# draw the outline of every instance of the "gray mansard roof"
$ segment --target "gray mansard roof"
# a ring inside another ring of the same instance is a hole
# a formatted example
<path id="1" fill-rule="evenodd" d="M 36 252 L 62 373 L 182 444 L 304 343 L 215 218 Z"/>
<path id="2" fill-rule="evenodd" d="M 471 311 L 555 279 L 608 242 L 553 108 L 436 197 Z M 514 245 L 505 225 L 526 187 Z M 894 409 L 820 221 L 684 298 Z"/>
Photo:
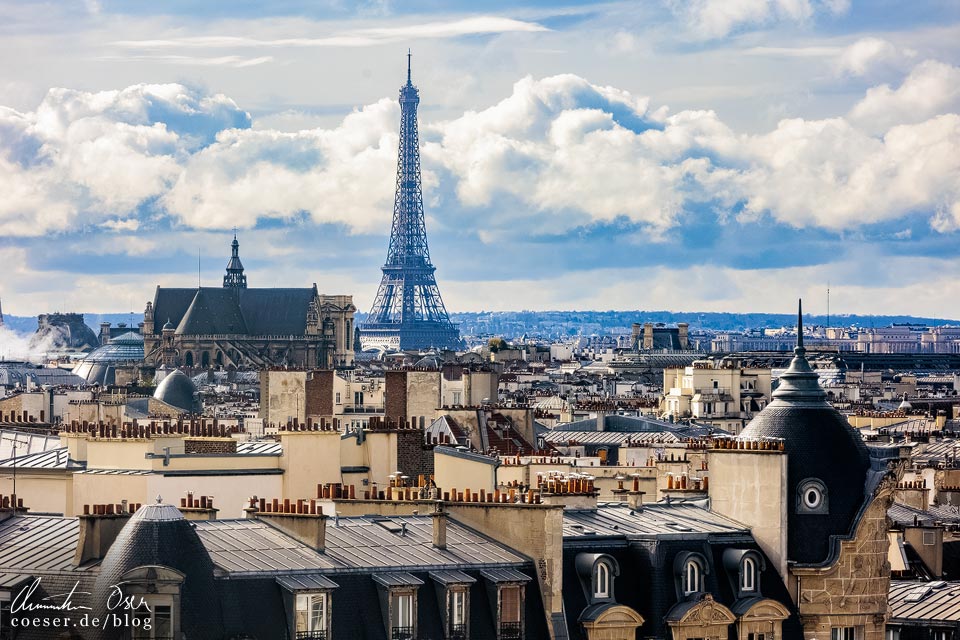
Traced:
<path id="1" fill-rule="evenodd" d="M 213 287 L 193 288 L 158 288 L 155 296 L 153 313 L 155 335 L 161 335 L 163 324 L 169 321 L 176 329 L 177 335 L 201 335 L 222 334 L 245 335 L 303 335 L 306 330 L 306 323 L 310 305 L 317 295 L 316 288 L 250 288 L 244 289 Z"/>

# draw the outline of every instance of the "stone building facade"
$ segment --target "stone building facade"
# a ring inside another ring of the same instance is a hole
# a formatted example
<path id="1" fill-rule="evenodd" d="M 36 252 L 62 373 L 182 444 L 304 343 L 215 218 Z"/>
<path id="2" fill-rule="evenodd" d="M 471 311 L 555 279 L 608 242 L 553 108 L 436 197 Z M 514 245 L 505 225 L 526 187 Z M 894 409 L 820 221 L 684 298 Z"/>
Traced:
<path id="1" fill-rule="evenodd" d="M 352 366 L 354 350 L 354 307 L 351 295 L 325 295 L 319 293 L 315 283 L 312 288 L 249 288 L 238 253 L 239 244 L 234 237 L 232 253 L 222 287 L 174 288 L 157 287 L 153 302 L 147 302 L 143 325 L 145 364 L 154 366 L 187 367 L 260 368 L 278 366 L 336 368 Z"/>

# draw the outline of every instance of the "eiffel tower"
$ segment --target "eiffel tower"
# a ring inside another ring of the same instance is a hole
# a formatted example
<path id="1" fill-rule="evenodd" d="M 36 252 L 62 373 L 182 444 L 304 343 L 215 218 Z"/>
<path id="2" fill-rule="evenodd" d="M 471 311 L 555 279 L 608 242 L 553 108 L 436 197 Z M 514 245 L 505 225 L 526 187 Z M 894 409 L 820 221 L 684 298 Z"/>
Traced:
<path id="1" fill-rule="evenodd" d="M 450 321 L 435 279 L 435 268 L 430 260 L 423 211 L 417 116 L 419 93 L 411 80 L 411 55 L 408 50 L 407 82 L 400 90 L 401 120 L 394 210 L 389 246 L 381 282 L 371 310 L 359 332 L 360 349 L 377 348 L 392 350 L 457 349 L 462 345 L 458 327 Z"/>

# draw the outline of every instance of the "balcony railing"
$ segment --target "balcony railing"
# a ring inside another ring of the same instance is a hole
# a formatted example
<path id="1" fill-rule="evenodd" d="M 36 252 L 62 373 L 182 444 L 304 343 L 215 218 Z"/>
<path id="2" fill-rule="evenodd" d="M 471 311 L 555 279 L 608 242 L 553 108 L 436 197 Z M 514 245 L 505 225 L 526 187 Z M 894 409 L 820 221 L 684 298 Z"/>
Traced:
<path id="1" fill-rule="evenodd" d="M 369 414 L 384 413 L 384 405 L 353 405 L 345 405 L 343 408 L 343 414 Z"/>
<path id="2" fill-rule="evenodd" d="M 500 622 L 500 640 L 522 640 L 523 636 L 523 627 L 521 622 Z"/>
<path id="3" fill-rule="evenodd" d="M 316 630 L 312 631 L 300 631 L 296 632 L 296 640 L 328 640 L 329 636 L 327 631 L 323 630 Z"/>
<path id="4" fill-rule="evenodd" d="M 392 627 L 391 640 L 412 640 L 415 638 L 414 633 L 414 627 Z"/>

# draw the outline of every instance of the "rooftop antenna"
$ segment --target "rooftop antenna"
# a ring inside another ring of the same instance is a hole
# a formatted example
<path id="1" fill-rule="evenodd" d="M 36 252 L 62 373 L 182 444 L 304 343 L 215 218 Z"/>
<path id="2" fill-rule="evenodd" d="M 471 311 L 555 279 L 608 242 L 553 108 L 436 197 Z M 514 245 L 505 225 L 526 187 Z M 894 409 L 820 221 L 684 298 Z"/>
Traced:
<path id="1" fill-rule="evenodd" d="M 828 279 L 827 288 L 827 327 L 830 328 L 830 284 Z"/>
<path id="2" fill-rule="evenodd" d="M 201 288 L 201 250 L 198 246 L 198 289 Z"/>
<path id="3" fill-rule="evenodd" d="M 410 85 L 412 84 L 411 77 L 411 60 L 412 54 L 410 48 L 408 48 L 408 73 L 407 84 Z"/>

